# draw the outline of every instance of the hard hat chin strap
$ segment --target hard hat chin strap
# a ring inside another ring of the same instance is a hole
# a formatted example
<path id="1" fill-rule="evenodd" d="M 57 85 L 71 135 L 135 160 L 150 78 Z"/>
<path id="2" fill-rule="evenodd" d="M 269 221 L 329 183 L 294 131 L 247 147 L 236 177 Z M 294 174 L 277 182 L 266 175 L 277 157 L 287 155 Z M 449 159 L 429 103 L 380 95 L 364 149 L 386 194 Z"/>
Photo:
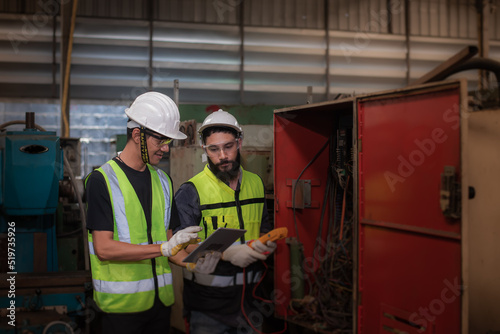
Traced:
<path id="1" fill-rule="evenodd" d="M 146 139 L 146 130 L 142 125 L 140 128 L 140 146 L 142 161 L 146 164 L 150 163 L 149 162 L 149 156 Z"/>

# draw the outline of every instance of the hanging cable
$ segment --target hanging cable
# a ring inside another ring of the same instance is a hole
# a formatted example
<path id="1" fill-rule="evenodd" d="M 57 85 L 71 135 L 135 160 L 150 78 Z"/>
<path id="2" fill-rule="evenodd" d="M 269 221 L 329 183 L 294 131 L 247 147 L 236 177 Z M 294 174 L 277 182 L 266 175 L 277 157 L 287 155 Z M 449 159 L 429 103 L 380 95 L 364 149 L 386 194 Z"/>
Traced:
<path id="1" fill-rule="evenodd" d="M 343 235 L 343 228 L 345 215 L 346 201 L 346 197 L 347 189 L 349 182 L 349 174 L 347 177 L 346 184 L 344 190 L 342 205 L 342 209 L 340 225 L 339 238 L 340 241 L 342 241 Z"/>
<path id="2" fill-rule="evenodd" d="M 283 333 L 287 330 L 286 313 L 286 309 L 285 312 L 284 327 L 281 331 L 269 333 L 265 333 L 256 328 L 255 327 L 250 320 L 247 315 L 244 308 L 244 304 L 246 285 L 246 279 L 247 277 L 246 272 L 246 268 L 243 268 L 243 283 L 241 301 L 240 305 L 242 313 L 247 322 L 254 331 L 259 334 L 279 334 Z M 256 290 L 263 280 L 268 270 L 268 266 L 264 261 L 260 261 L 264 264 L 265 269 L 261 277 L 254 287 L 252 291 L 252 295 L 254 298 L 266 303 L 274 303 L 270 300 L 268 300 L 256 295 Z"/>
<path id="3" fill-rule="evenodd" d="M 310 273 L 311 287 L 307 297 L 297 304 L 291 304 L 291 308 L 295 313 L 293 319 L 306 323 L 319 331 L 329 331 L 334 330 L 340 333 L 349 332 L 352 325 L 352 294 L 353 290 L 352 263 L 352 225 L 354 221 L 352 209 L 352 195 L 350 178 L 353 172 L 352 167 L 352 156 L 346 140 L 335 142 L 337 138 L 332 135 L 330 139 L 329 162 L 323 202 L 318 230 L 313 252 L 316 269 Z M 324 221 L 328 211 L 328 227 L 325 239 L 323 237 Z M 320 249 L 324 246 L 324 252 Z"/>
<path id="4" fill-rule="evenodd" d="M 297 184 L 303 174 L 307 169 L 310 165 L 312 165 L 321 154 L 328 145 L 330 141 L 330 138 L 329 138 L 308 164 L 306 165 L 297 178 L 296 183 Z M 297 223 L 296 218 L 295 196 L 296 189 L 296 185 L 293 190 L 292 199 L 293 217 L 295 230 L 297 239 L 300 244 L 300 240 L 299 236 Z"/>
<path id="5" fill-rule="evenodd" d="M 313 251 L 314 259 L 318 259 L 322 256 L 320 248 L 319 241 L 322 240 L 322 235 L 324 219 L 325 214 L 327 210 L 328 205 L 328 195 L 330 191 L 331 181 L 332 176 L 331 173 L 331 168 L 328 168 L 326 186 L 324 195 L 323 200 L 323 204 L 320 217 L 320 223 Z M 329 166 L 333 166 L 332 155 L 331 153 L 334 146 L 332 142 L 333 140 L 333 136 L 330 136 L 329 141 L 329 148 L 330 146 L 329 153 L 330 151 L 329 158 Z M 325 254 L 326 256 L 327 248 L 325 244 Z"/>

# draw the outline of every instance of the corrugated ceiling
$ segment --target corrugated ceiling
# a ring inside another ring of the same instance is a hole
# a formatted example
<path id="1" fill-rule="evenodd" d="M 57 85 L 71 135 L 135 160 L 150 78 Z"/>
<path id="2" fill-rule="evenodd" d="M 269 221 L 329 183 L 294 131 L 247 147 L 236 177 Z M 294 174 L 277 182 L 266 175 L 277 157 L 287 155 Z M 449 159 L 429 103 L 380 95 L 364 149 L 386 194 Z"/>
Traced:
<path id="1" fill-rule="evenodd" d="M 153 67 L 149 69 L 149 1 L 113 1 L 79 0 L 72 58 L 71 95 L 73 99 L 99 99 L 128 101 L 147 89 L 149 76 L 153 76 L 153 88 L 171 94 L 174 78 L 180 81 L 180 103 L 273 104 L 300 104 L 306 102 L 308 86 L 312 86 L 315 101 L 326 100 L 338 94 L 362 93 L 406 86 L 407 69 L 404 11 L 404 1 L 360 0 L 321 1 L 317 0 L 273 0 L 225 0 L 203 1 L 199 0 L 153 1 Z M 0 16 L 0 96 L 57 98 L 59 94 L 59 23 L 48 14 L 58 10 L 56 1 L 31 0 L 27 1 L 0 1 Z M 473 0 L 440 0 L 436 1 L 412 0 L 410 4 L 410 80 L 416 79 L 432 69 L 467 45 L 477 45 L 477 16 Z M 498 13 L 494 11 L 489 18 L 490 56 L 500 61 L 500 38 Z M 240 13 L 244 16 L 243 36 L 239 22 Z M 326 39 L 325 11 L 326 7 L 329 40 Z M 472 81 L 475 74 L 468 74 Z"/>

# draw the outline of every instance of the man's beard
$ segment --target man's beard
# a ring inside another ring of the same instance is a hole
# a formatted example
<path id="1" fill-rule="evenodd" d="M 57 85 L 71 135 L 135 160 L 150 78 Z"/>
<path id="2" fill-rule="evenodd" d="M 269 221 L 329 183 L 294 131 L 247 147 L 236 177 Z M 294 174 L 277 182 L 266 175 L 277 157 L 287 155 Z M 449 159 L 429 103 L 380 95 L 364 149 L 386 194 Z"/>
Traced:
<path id="1" fill-rule="evenodd" d="M 228 160 L 221 160 L 216 166 L 209 157 L 208 162 L 211 171 L 223 182 L 227 184 L 232 180 L 234 180 L 239 174 L 240 165 L 241 161 L 240 151 L 238 150 L 236 159 L 234 161 Z M 231 167 L 229 170 L 225 171 L 220 170 L 220 166 L 225 163 L 230 163 Z"/>

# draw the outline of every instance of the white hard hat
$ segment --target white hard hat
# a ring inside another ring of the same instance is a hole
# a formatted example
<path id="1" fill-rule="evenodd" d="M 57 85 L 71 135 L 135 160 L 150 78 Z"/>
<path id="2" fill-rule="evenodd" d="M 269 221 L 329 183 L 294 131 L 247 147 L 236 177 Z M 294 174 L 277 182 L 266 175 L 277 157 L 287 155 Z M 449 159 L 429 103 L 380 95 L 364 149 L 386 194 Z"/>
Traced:
<path id="1" fill-rule="evenodd" d="M 179 131 L 180 120 L 180 116 L 178 108 L 172 99 L 162 93 L 156 92 L 146 92 L 137 97 L 130 107 L 125 110 L 126 115 L 133 121 L 144 127 L 167 137 L 175 139 L 187 139 L 186 135 Z"/>
<path id="2" fill-rule="evenodd" d="M 201 136 L 202 132 L 207 128 L 217 126 L 221 126 L 228 127 L 232 128 L 236 130 L 239 136 L 241 136 L 243 132 L 241 127 L 235 117 L 229 113 L 220 109 L 212 113 L 206 117 L 203 123 L 198 132 Z"/>

